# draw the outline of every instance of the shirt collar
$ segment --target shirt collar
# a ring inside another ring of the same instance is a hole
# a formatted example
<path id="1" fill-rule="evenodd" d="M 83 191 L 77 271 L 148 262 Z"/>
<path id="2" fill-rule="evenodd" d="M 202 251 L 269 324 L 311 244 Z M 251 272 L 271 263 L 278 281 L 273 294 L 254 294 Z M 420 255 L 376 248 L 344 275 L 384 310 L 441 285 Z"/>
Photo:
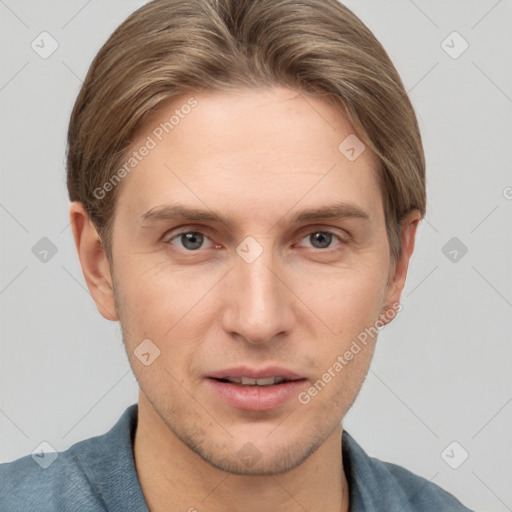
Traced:
<path id="1" fill-rule="evenodd" d="M 348 432 L 344 430 L 342 438 L 342 453 L 344 470 L 350 491 L 350 512 L 378 512 L 385 510 L 405 511 L 410 502 L 409 498 L 390 472 L 387 466 L 379 460 L 370 457 Z M 424 484 L 418 481 L 414 492 L 421 492 Z"/>
<path id="2" fill-rule="evenodd" d="M 127 408 L 116 424 L 106 434 L 90 439 L 91 443 L 87 452 L 78 452 L 74 454 L 74 458 L 84 472 L 96 497 L 104 504 L 106 510 L 114 512 L 125 512 L 129 510 L 135 512 L 149 512 L 136 471 L 133 448 L 138 417 L 138 404 L 133 404 Z"/>

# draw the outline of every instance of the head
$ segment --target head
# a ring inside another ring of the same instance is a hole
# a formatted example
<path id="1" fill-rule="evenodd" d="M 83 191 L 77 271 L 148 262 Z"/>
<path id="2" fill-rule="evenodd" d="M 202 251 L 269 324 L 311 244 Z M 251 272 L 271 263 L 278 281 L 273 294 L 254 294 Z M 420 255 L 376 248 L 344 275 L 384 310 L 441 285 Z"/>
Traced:
<path id="1" fill-rule="evenodd" d="M 141 397 L 161 423 L 203 459 L 230 472 L 256 474 L 282 472 L 297 466 L 336 432 L 366 377 L 377 337 L 376 331 L 395 316 L 413 248 L 416 226 L 425 213 L 424 158 L 416 119 L 398 74 L 380 44 L 358 18 L 335 0 L 242 1 L 238 0 L 154 0 L 134 13 L 114 32 L 93 61 L 75 105 L 69 126 L 67 167 L 73 231 L 86 282 L 103 317 L 120 322 L 128 357 L 141 389 Z M 249 372 L 278 367 L 301 379 L 294 384 L 295 397 L 271 407 L 239 407 L 221 397 L 224 373 L 240 366 Z M 258 452 L 258 460 L 248 468 L 240 454 L 248 442 Z"/>

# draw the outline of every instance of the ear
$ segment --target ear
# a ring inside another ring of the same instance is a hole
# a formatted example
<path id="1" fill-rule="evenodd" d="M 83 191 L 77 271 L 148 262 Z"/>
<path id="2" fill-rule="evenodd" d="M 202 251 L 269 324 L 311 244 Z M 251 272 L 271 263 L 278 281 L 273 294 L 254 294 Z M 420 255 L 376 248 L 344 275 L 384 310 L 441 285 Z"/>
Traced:
<path id="1" fill-rule="evenodd" d="M 101 315 L 108 320 L 117 321 L 118 317 L 115 305 L 110 267 L 105 251 L 99 236 L 82 203 L 76 201 L 71 203 L 70 210 L 70 217 L 73 235 L 84 277 L 92 297 Z"/>
<path id="2" fill-rule="evenodd" d="M 389 309 L 400 303 L 401 294 L 405 284 L 409 262 L 413 252 L 415 243 L 415 237 L 418 224 L 421 218 L 421 213 L 417 210 L 413 210 L 402 220 L 400 237 L 401 241 L 401 253 L 398 259 L 391 268 L 385 295 L 385 307 Z M 382 314 L 381 317 L 382 324 L 384 325 L 390 322 L 394 316 Z M 396 310 L 396 306 L 392 309 Z"/>

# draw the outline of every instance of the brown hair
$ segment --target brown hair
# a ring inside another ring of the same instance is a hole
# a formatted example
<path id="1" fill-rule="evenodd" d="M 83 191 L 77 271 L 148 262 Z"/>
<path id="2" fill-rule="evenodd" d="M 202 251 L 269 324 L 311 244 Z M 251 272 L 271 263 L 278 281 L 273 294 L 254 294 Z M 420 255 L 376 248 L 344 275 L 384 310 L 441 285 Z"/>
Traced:
<path id="1" fill-rule="evenodd" d="M 426 204 L 424 155 L 415 113 L 398 74 L 387 54 L 368 28 L 348 9 L 335 0 L 153 0 L 130 15 L 114 32 L 101 49 L 92 63 L 74 106 L 69 125 L 67 159 L 67 183 L 70 200 L 82 202 L 101 236 L 107 255 L 111 257 L 112 223 L 116 197 L 121 187 L 114 187 L 105 194 L 97 193 L 118 171 L 145 118 L 162 103 L 192 91 L 221 90 L 243 87 L 287 86 L 326 100 L 346 115 L 358 136 L 376 155 L 381 165 L 379 177 L 383 197 L 390 252 L 394 261 L 400 254 L 400 226 L 405 215 L 416 208 L 424 217 Z"/>

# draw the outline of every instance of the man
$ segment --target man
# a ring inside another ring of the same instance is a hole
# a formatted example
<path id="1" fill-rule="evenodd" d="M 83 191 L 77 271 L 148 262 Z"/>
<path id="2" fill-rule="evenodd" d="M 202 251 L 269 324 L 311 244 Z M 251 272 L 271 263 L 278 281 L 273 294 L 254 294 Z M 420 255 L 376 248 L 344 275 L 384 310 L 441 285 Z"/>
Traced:
<path id="1" fill-rule="evenodd" d="M 347 9 L 333 0 L 154 0 L 135 12 L 116 30 L 97 55 L 84 82 L 71 117 L 68 138 L 68 182 L 74 238 L 86 282 L 102 316 L 121 323 L 127 354 L 140 387 L 139 399 L 107 434 L 75 444 L 44 471 L 28 457 L 2 466 L 1 510 L 260 511 L 468 511 L 451 495 L 405 469 L 370 458 L 342 426 L 342 420 L 358 394 L 368 370 L 380 328 L 397 315 L 418 224 L 425 213 L 425 164 L 416 118 L 395 68 L 370 31 Z"/>

